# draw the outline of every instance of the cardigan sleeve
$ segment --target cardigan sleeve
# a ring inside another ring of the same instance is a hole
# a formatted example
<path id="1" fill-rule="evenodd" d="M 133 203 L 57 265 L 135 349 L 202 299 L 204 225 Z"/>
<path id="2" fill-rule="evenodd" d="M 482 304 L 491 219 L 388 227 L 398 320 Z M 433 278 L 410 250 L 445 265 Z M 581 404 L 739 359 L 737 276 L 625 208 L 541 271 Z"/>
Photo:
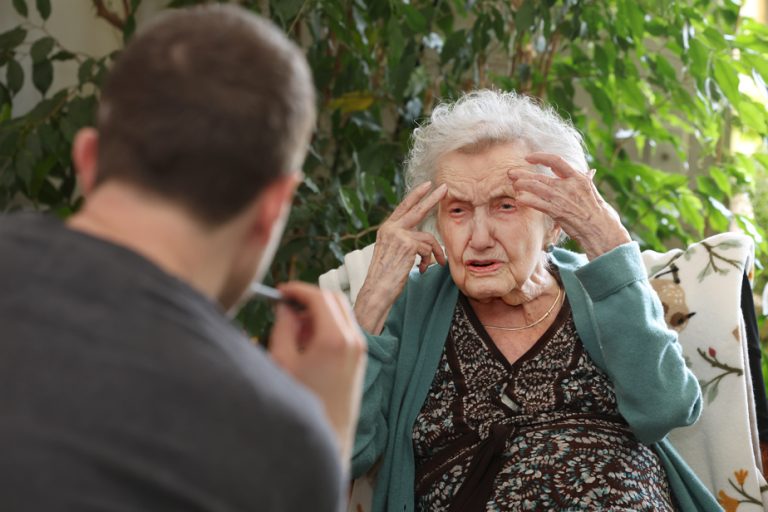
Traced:
<path id="1" fill-rule="evenodd" d="M 352 475 L 354 479 L 367 472 L 377 461 L 385 449 L 388 436 L 387 420 L 394 380 L 404 307 L 404 293 L 396 302 L 391 310 L 381 334 L 377 335 L 366 334 L 368 346 L 368 360 L 364 382 L 363 393 L 352 458 Z"/>
<path id="2" fill-rule="evenodd" d="M 614 384 L 619 410 L 641 442 L 650 444 L 659 441 L 675 428 L 692 424 L 698 419 L 702 406 L 701 391 L 696 377 L 686 366 L 676 332 L 667 328 L 661 303 L 649 283 L 637 243 L 631 243 L 620 246 L 579 268 L 574 273 L 587 295 L 595 334 L 603 367 Z"/>

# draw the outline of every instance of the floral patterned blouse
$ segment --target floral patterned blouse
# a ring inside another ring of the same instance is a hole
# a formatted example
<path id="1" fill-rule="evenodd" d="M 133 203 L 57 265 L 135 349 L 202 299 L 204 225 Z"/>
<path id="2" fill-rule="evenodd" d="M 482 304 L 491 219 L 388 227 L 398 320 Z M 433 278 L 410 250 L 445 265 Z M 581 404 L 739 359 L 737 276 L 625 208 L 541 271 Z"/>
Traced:
<path id="1" fill-rule="evenodd" d="M 638 442 L 619 413 L 609 376 L 596 367 L 584 349 L 575 328 L 567 300 L 553 324 L 528 352 L 512 364 L 502 355 L 480 323 L 465 296 L 460 295 L 442 355 L 427 398 L 414 425 L 413 439 L 416 462 L 416 506 L 421 511 L 603 510 L 676 511 L 663 466 L 652 449 Z"/>

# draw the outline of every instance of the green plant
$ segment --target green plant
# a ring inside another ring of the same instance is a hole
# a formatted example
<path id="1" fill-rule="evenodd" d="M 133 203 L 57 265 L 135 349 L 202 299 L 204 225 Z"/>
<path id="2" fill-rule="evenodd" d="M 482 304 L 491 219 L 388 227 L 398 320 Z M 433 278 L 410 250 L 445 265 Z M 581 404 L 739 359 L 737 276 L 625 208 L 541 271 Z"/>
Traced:
<path id="1" fill-rule="evenodd" d="M 729 0 L 511 0 L 413 0 L 406 2 L 379 0 L 274 0 L 240 3 L 267 15 L 306 48 L 318 91 L 319 123 L 305 167 L 306 178 L 297 196 L 293 213 L 270 277 L 276 281 L 292 278 L 311 280 L 338 264 L 344 253 L 375 241 L 375 231 L 403 194 L 400 166 L 413 128 L 438 100 L 456 98 L 462 91 L 480 87 L 515 89 L 552 103 L 584 133 L 600 187 L 620 210 L 623 221 L 646 249 L 698 240 L 711 231 L 725 231 L 733 218 L 757 241 L 760 262 L 765 260 L 768 249 L 761 226 L 728 211 L 729 198 L 738 191 L 751 191 L 768 166 L 768 154 L 746 155 L 732 149 L 729 142 L 733 127 L 761 138 L 768 134 L 768 114 L 763 103 L 740 92 L 739 81 L 752 81 L 763 93 L 768 75 L 768 28 L 739 16 L 739 6 Z M 9 79 L 0 89 L 0 208 L 6 209 L 21 195 L 35 207 L 66 213 L 77 207 L 67 147 L 76 128 L 90 121 L 96 100 L 98 82 L 111 57 L 98 60 L 69 53 L 43 32 L 39 37 L 23 26 L 0 35 L 0 63 Z M 18 57 L 27 51 L 35 62 L 32 80 L 45 97 L 30 114 L 12 118 L 9 105 L 19 88 Z M 52 94 L 44 86 L 51 61 L 77 59 L 82 71 L 78 85 Z M 130 36 L 138 0 L 123 3 L 122 14 L 97 9 L 97 14 Z M 249 304 L 240 317 L 251 332 L 262 334 L 270 319 L 266 306 Z M 650 164 L 662 151 L 669 156 L 663 170 Z M 194 0 L 173 0 L 168 7 L 202 3 Z M 26 13 L 26 0 L 13 0 L 20 13 Z"/>

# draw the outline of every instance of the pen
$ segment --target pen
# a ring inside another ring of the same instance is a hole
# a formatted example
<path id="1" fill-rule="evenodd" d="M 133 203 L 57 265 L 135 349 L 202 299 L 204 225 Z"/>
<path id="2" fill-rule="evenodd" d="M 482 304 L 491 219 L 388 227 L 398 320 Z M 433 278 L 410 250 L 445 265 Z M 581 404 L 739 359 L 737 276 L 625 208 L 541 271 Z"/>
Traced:
<path id="1" fill-rule="evenodd" d="M 254 281 L 250 286 L 250 292 L 256 296 L 285 304 L 295 311 L 300 312 L 305 310 L 306 306 L 292 298 L 286 297 L 283 293 L 276 289 Z"/>

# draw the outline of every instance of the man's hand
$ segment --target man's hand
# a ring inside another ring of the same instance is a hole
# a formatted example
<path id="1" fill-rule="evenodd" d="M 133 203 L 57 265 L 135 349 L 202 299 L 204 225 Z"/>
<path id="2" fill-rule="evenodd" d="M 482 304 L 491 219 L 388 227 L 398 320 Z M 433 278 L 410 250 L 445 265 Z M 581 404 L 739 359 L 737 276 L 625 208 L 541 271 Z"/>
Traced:
<path id="1" fill-rule="evenodd" d="M 327 416 L 337 436 L 342 462 L 346 467 L 350 461 L 360 406 L 367 348 L 366 343 L 346 298 L 342 295 L 323 290 L 305 283 L 291 282 L 278 287 L 287 296 L 305 305 L 307 309 L 299 313 L 284 304 L 278 304 L 275 323 L 270 340 L 270 351 L 275 362 L 318 396 L 324 405 Z"/>

